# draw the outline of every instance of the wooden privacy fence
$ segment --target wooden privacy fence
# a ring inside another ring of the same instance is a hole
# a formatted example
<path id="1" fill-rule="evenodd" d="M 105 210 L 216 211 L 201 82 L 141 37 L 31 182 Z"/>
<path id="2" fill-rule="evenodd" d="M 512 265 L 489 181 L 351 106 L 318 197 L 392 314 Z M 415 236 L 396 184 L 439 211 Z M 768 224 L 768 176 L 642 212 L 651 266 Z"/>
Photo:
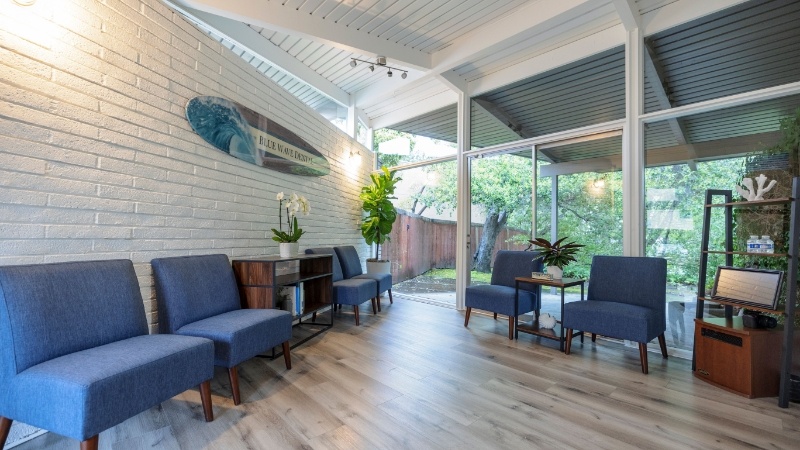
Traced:
<path id="1" fill-rule="evenodd" d="M 433 268 L 454 268 L 456 256 L 456 222 L 432 219 L 410 214 L 398 209 L 398 215 L 389 240 L 382 247 L 383 258 L 392 260 L 392 276 L 395 283 L 413 278 Z M 528 246 L 506 242 L 515 235 L 530 236 L 527 232 L 505 228 L 501 232 L 496 241 L 492 257 L 500 250 L 524 250 Z M 472 255 L 473 259 L 483 230 L 482 224 L 472 224 L 470 232 Z"/>

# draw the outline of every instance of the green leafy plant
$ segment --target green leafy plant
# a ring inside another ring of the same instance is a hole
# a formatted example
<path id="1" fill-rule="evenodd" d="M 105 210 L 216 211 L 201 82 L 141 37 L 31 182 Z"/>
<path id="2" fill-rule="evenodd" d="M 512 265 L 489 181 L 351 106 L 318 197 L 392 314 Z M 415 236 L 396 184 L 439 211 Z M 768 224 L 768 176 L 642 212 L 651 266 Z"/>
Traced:
<path id="1" fill-rule="evenodd" d="M 305 232 L 299 228 L 296 214 L 301 211 L 304 215 L 308 215 L 310 211 L 310 205 L 308 201 L 305 197 L 292 193 L 289 199 L 284 199 L 284 192 L 279 192 L 276 197 L 279 202 L 279 229 L 272 228 L 273 235 L 272 240 L 281 243 L 290 243 L 297 242 Z M 286 211 L 287 231 L 282 231 L 282 214 L 284 207 L 284 201 L 286 202 Z"/>
<path id="2" fill-rule="evenodd" d="M 403 179 L 395 177 L 396 171 L 389 171 L 386 167 L 382 167 L 380 174 L 371 174 L 372 184 L 362 188 L 360 196 L 362 202 L 362 208 L 367 214 L 362 222 L 361 232 L 368 245 L 376 244 L 375 256 L 372 260 L 378 260 L 380 245 L 388 240 L 397 216 L 395 208 L 391 200 L 395 199 L 394 194 L 397 183 Z"/>
<path id="3" fill-rule="evenodd" d="M 542 259 L 544 266 L 555 266 L 562 269 L 570 263 L 576 261 L 574 256 L 583 245 L 572 242 L 561 245 L 568 238 L 564 237 L 552 243 L 546 239 L 542 238 L 537 238 L 528 242 L 533 246 L 541 247 L 539 255 L 534 259 Z"/>

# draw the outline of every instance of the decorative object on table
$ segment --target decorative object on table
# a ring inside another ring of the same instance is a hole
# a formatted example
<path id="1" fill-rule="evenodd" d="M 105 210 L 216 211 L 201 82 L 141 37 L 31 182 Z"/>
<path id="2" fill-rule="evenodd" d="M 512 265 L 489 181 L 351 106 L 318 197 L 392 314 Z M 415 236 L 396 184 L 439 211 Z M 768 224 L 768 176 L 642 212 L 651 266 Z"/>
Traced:
<path id="1" fill-rule="evenodd" d="M 541 248 L 540 253 L 535 259 L 542 259 L 543 264 L 547 266 L 547 273 L 552 275 L 554 279 L 562 279 L 563 275 L 563 268 L 567 266 L 570 262 L 576 262 L 575 255 L 583 245 L 572 242 L 561 244 L 568 238 L 564 237 L 552 243 L 546 239 L 542 238 L 537 238 L 528 241 L 533 246 L 537 246 Z"/>
<path id="2" fill-rule="evenodd" d="M 555 327 L 557 321 L 555 317 L 547 313 L 542 313 L 539 317 L 538 321 L 539 327 L 545 329 L 551 329 Z"/>
<path id="3" fill-rule="evenodd" d="M 330 164 L 322 154 L 298 135 L 255 111 L 242 105 L 220 97 L 199 96 L 189 100 L 186 106 L 186 117 L 192 128 L 207 142 L 222 151 L 244 161 L 279 172 L 303 176 L 324 176 L 330 173 Z"/>
<path id="4" fill-rule="evenodd" d="M 757 184 L 757 188 L 754 188 L 753 179 L 749 178 L 743 178 L 742 183 L 746 189 L 741 188 L 743 187 L 737 184 L 736 188 L 737 192 L 748 201 L 764 200 L 763 195 L 771 190 L 777 184 L 777 180 L 772 180 L 765 188 L 764 186 L 768 178 L 764 174 L 760 174 L 755 180 Z"/>
<path id="5" fill-rule="evenodd" d="M 545 272 L 532 272 L 531 274 L 531 278 L 536 279 L 547 280 L 551 280 L 553 279 L 553 275 Z"/>
<path id="6" fill-rule="evenodd" d="M 370 175 L 372 184 L 362 187 L 360 198 L 362 202 L 362 208 L 367 214 L 361 225 L 361 233 L 368 245 L 375 244 L 375 257 L 367 259 L 367 273 L 390 273 L 390 261 L 381 258 L 380 245 L 388 240 L 396 218 L 396 210 L 391 200 L 396 198 L 394 194 L 397 184 L 403 178 L 395 178 L 396 171 L 390 171 L 385 167 L 381 167 L 381 173 L 374 173 Z"/>
<path id="7" fill-rule="evenodd" d="M 299 252 L 299 245 L 298 240 L 305 232 L 299 228 L 296 214 L 301 211 L 304 215 L 308 215 L 310 211 L 310 205 L 307 199 L 303 196 L 299 196 L 293 192 L 287 201 L 284 197 L 284 192 L 279 192 L 276 197 L 279 202 L 279 229 L 272 228 L 273 235 L 272 240 L 280 243 L 280 256 L 285 257 L 296 256 Z M 283 202 L 286 201 L 285 207 L 286 211 L 287 231 L 282 231 L 282 215 L 284 207 Z"/>

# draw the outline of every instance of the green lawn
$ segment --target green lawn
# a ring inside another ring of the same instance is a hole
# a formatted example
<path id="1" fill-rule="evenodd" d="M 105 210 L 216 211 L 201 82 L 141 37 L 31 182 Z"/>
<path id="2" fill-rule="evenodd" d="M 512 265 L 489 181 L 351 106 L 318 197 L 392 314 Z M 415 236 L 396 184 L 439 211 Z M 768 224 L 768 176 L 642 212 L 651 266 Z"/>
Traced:
<path id="1" fill-rule="evenodd" d="M 422 275 L 435 278 L 448 279 L 456 280 L 456 274 L 455 269 L 432 269 Z M 487 273 L 472 271 L 471 274 L 471 281 L 476 282 L 490 283 L 491 279 L 491 273 Z"/>

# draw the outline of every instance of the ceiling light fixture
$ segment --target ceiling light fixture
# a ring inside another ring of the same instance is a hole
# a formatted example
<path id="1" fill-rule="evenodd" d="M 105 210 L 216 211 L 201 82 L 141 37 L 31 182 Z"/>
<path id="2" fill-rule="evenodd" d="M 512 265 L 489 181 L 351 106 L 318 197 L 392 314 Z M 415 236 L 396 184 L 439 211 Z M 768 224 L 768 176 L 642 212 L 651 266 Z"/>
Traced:
<path id="1" fill-rule="evenodd" d="M 368 67 L 371 72 L 374 72 L 376 65 L 380 67 L 384 67 L 388 69 L 387 76 L 392 78 L 393 74 L 392 70 L 396 71 L 401 72 L 401 78 L 406 80 L 407 76 L 407 70 L 389 66 L 386 63 L 386 58 L 383 56 L 377 56 L 375 62 L 373 62 L 356 58 L 351 58 L 350 67 L 356 67 L 359 61 L 370 65 Z"/>
<path id="2" fill-rule="evenodd" d="M 15 3 L 22 6 L 29 6 L 35 3 L 36 0 L 14 0 Z"/>

